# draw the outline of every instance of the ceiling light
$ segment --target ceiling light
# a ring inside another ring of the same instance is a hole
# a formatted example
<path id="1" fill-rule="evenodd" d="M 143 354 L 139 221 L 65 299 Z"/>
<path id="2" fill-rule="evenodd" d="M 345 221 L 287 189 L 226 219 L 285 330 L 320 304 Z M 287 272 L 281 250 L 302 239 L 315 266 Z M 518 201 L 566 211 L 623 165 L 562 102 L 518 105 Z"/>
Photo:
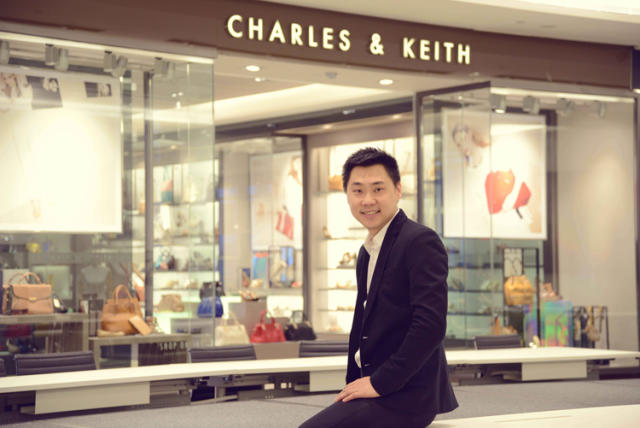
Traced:
<path id="1" fill-rule="evenodd" d="M 634 93 L 635 92 L 640 94 L 640 89 L 634 89 Z"/>
<path id="2" fill-rule="evenodd" d="M 603 102 L 599 101 L 594 101 L 594 102 L 591 108 L 594 114 L 601 119 L 605 117 L 607 110 L 607 104 Z"/>
<path id="3" fill-rule="evenodd" d="M 380 85 L 387 86 L 392 84 L 395 82 L 391 79 L 381 79 L 379 82 Z"/>
<path id="4" fill-rule="evenodd" d="M 331 124 L 325 124 L 321 127 L 324 129 L 329 129 L 333 127 L 333 125 Z"/>
<path id="5" fill-rule="evenodd" d="M 540 101 L 538 98 L 531 96 L 527 96 L 523 98 L 523 110 L 528 113 L 534 114 L 538 114 L 540 109 Z"/>
<path id="6" fill-rule="evenodd" d="M 256 77 L 255 76 L 254 81 L 259 83 L 263 82 L 267 80 L 265 77 Z"/>
<path id="7" fill-rule="evenodd" d="M 493 111 L 497 113 L 505 113 L 506 111 L 506 96 L 498 94 L 490 94 L 490 105 Z"/>
<path id="8" fill-rule="evenodd" d="M 392 114 L 392 119 L 396 120 L 401 118 L 401 115 L 399 114 L 394 114 L 393 116 Z"/>
<path id="9" fill-rule="evenodd" d="M 556 111 L 562 116 L 567 116 L 573 111 L 575 107 L 575 103 L 572 101 L 565 98 L 559 98 L 556 104 Z"/>
<path id="10" fill-rule="evenodd" d="M 127 57 L 121 56 L 119 56 L 116 61 L 116 62 L 115 66 L 111 72 L 111 73 L 114 77 L 118 78 L 122 77 L 126 70 L 127 69 L 128 61 Z"/>
<path id="11" fill-rule="evenodd" d="M 7 64 L 9 63 L 10 55 L 9 42 L 5 41 L 0 41 L 0 64 Z"/>
<path id="12" fill-rule="evenodd" d="M 260 66 L 256 65 L 248 65 L 244 68 L 248 71 L 251 72 L 257 72 L 261 70 Z"/>
<path id="13" fill-rule="evenodd" d="M 114 54 L 110 51 L 105 51 L 103 59 L 103 68 L 104 72 L 111 72 L 116 68 L 117 64 L 117 58 L 115 54 Z"/>
<path id="14" fill-rule="evenodd" d="M 57 58 L 58 51 L 56 47 L 50 44 L 46 44 L 45 47 L 45 59 L 44 61 L 46 66 L 54 66 L 56 62 Z"/>
<path id="15" fill-rule="evenodd" d="M 54 66 L 55 69 L 59 71 L 67 71 L 69 66 L 68 53 L 68 49 L 58 49 L 58 52 L 56 60 Z"/>

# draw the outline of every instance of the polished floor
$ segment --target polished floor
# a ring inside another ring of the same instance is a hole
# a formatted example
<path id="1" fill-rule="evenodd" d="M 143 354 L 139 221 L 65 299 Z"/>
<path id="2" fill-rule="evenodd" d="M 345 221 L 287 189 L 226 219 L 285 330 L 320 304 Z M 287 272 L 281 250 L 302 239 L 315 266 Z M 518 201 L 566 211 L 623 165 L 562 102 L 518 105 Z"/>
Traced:
<path id="1" fill-rule="evenodd" d="M 94 412 L 85 412 L 40 416 L 32 416 L 9 413 L 0 414 L 0 425 L 27 428 L 31 427 L 110 428 L 117 426 L 162 428 L 161 427 L 262 427 L 266 428 L 295 427 L 333 401 L 334 394 L 319 394 L 264 400 L 251 400 L 187 405 L 174 407 L 122 409 Z M 569 422 L 570 409 L 602 408 L 602 414 L 616 414 L 616 410 L 606 406 L 640 405 L 640 379 L 564 381 L 458 386 L 453 387 L 461 406 L 451 413 L 439 415 L 433 424 L 434 428 L 452 426 L 453 420 L 500 415 L 512 415 L 534 412 L 566 411 L 559 420 L 557 413 L 540 414 L 549 426 L 550 421 L 560 421 L 561 426 L 572 426 L 561 421 Z M 499 426 L 518 426 L 519 418 L 510 423 L 502 421 Z M 467 420 L 463 426 L 471 426 Z M 496 423 L 485 419 L 485 423 Z M 624 422 L 615 426 L 625 426 Z M 637 426 L 634 421 L 630 426 Z"/>

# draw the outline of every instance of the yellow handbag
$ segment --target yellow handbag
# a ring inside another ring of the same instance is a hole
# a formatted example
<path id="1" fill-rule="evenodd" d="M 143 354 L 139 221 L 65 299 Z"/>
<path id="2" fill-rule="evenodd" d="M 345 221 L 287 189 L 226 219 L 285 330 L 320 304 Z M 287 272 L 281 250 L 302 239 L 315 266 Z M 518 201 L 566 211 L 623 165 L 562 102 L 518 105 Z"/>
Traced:
<path id="1" fill-rule="evenodd" d="M 507 279 L 504 285 L 505 300 L 507 305 L 513 305 L 532 304 L 535 291 L 532 285 L 526 275 L 519 275 L 517 276 L 512 276 Z"/>

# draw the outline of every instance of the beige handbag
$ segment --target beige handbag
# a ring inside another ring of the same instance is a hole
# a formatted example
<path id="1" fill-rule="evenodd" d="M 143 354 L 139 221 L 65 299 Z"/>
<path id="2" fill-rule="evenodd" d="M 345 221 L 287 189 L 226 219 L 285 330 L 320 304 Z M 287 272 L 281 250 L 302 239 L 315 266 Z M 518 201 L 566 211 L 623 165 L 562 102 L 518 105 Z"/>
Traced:
<path id="1" fill-rule="evenodd" d="M 233 312 L 229 311 L 230 320 L 223 318 L 221 320 L 221 325 L 218 325 L 215 329 L 215 345 L 217 346 L 238 345 L 249 344 L 249 338 L 244 325 L 239 322 L 236 316 Z"/>
<path id="2" fill-rule="evenodd" d="M 23 274 L 12 284 L 12 280 L 20 274 L 14 275 L 7 283 L 3 285 L 2 307 L 1 313 L 6 314 L 50 314 L 54 312 L 52 296 L 52 288 L 50 284 L 43 284 L 36 273 L 28 272 Z M 35 278 L 36 284 L 26 283 L 29 277 Z"/>
<path id="3" fill-rule="evenodd" d="M 165 294 L 161 296 L 161 299 L 157 306 L 157 310 L 160 311 L 183 312 L 185 308 L 180 294 L 175 294 L 171 293 L 169 294 Z"/>

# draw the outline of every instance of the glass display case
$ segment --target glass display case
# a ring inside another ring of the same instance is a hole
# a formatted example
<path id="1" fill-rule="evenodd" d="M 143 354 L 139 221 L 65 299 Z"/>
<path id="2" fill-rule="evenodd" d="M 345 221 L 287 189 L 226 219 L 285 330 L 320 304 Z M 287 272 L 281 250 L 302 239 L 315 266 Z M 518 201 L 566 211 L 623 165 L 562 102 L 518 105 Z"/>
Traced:
<path id="1" fill-rule="evenodd" d="M 530 307 L 512 308 L 505 304 L 503 285 L 505 281 L 504 249 L 511 247 L 538 249 L 542 255 L 546 234 L 547 191 L 546 174 L 546 118 L 544 113 L 534 114 L 516 109 L 507 109 L 506 98 L 493 92 L 488 84 L 472 87 L 439 91 L 423 97 L 421 146 L 422 160 L 421 176 L 423 196 L 421 200 L 425 224 L 435 229 L 443 238 L 449 257 L 447 339 L 469 340 L 474 336 L 505 333 L 510 331 L 522 333 L 523 313 L 532 311 Z M 529 266 L 519 273 L 529 276 L 532 283 L 538 278 L 543 265 Z"/>
<path id="2" fill-rule="evenodd" d="M 248 312 L 238 306 L 245 302 L 262 301 L 273 316 L 288 318 L 293 310 L 303 310 L 303 264 L 304 256 L 303 233 L 303 164 L 302 141 L 299 137 L 274 136 L 240 139 L 218 142 L 215 149 L 216 162 L 219 166 L 218 203 L 220 254 L 219 265 L 220 279 L 226 292 L 223 300 L 225 312 L 233 309 L 241 322 L 246 322 L 248 333 L 253 326 L 252 321 L 245 316 Z"/>

